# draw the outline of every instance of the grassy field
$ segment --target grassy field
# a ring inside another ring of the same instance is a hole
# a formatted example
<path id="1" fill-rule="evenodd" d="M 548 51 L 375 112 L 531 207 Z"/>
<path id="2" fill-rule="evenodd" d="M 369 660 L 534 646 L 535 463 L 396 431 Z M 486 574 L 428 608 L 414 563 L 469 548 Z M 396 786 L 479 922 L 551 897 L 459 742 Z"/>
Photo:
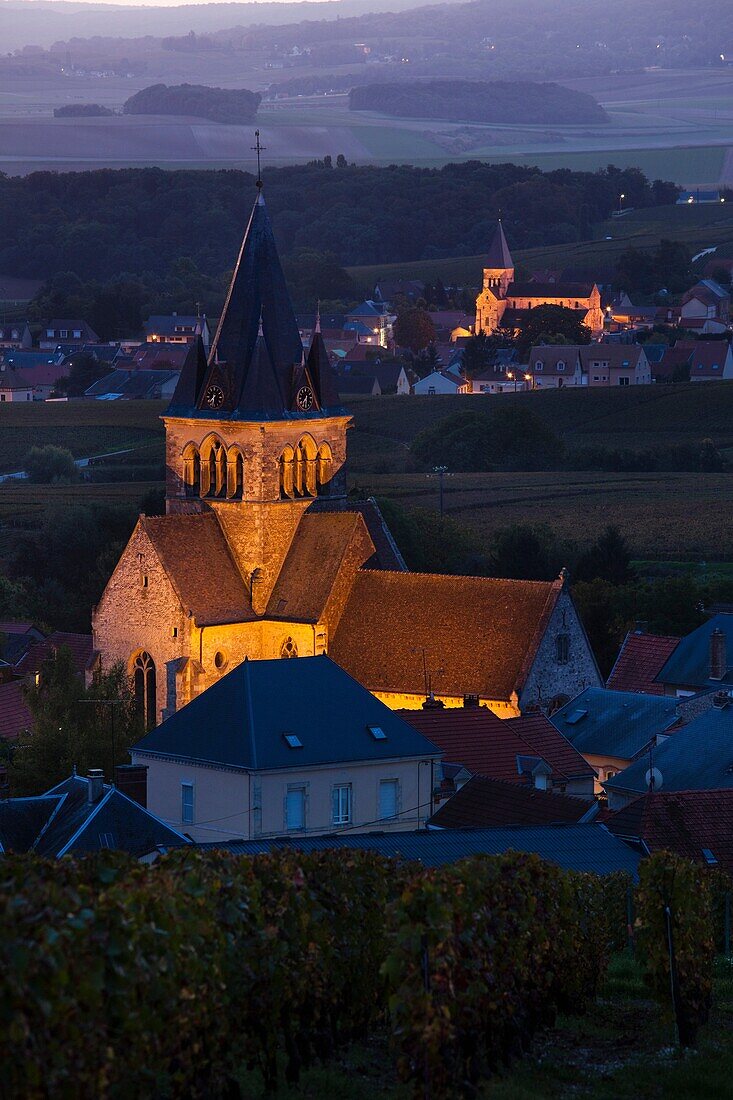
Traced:
<path id="1" fill-rule="evenodd" d="M 559 1016 L 555 1026 L 539 1035 L 530 1054 L 478 1088 L 477 1097 L 481 1100 L 624 1100 L 722 1100 L 730 1096 L 733 1073 L 733 985 L 730 962 L 721 958 L 717 963 L 712 1020 L 703 1032 L 698 1050 L 681 1053 L 674 1047 L 673 1032 L 657 1005 L 649 1000 L 638 966 L 626 955 L 614 957 L 597 1001 L 584 1016 Z M 327 1065 L 310 1069 L 304 1074 L 299 1088 L 281 1088 L 273 1100 L 295 1100 L 337 1095 L 343 1100 L 408 1100 L 410 1094 L 395 1079 L 385 1037 L 380 1033 Z M 263 1096 L 255 1073 L 243 1078 L 243 1094 L 250 1100 Z"/>
<path id="2" fill-rule="evenodd" d="M 620 253 L 629 246 L 645 249 L 654 249 L 661 238 L 671 238 L 686 243 L 693 254 L 715 245 L 720 256 L 733 256 L 733 203 L 658 207 L 634 211 L 596 226 L 594 240 L 512 251 L 515 262 L 529 269 L 558 268 L 581 266 L 604 272 L 612 270 Z M 478 255 L 348 268 L 349 272 L 361 286 L 372 287 L 378 278 L 413 278 L 430 280 L 439 276 L 447 284 L 480 285 L 484 256 Z"/>
<path id="3" fill-rule="evenodd" d="M 351 484 L 355 491 L 394 499 L 410 507 L 438 508 L 436 478 L 420 471 L 407 448 L 418 432 L 457 410 L 507 408 L 518 402 L 534 411 L 571 447 L 594 444 L 625 449 L 655 449 L 679 443 L 698 444 L 703 437 L 712 437 L 721 449 L 733 449 L 733 383 L 721 382 L 639 390 L 553 391 L 471 401 L 464 397 L 388 397 L 353 401 L 354 424 L 349 436 Z M 560 470 L 550 472 L 450 474 L 444 484 L 445 513 L 477 532 L 479 539 L 489 541 L 496 529 L 516 522 L 548 524 L 561 537 L 583 545 L 592 541 L 608 522 L 616 522 L 626 534 L 637 557 L 645 559 L 733 559 L 733 474 L 649 473 L 579 473 Z M 149 465 L 162 455 L 161 403 L 124 403 L 7 405 L 0 408 L 0 470 L 17 469 L 30 446 L 40 443 L 61 443 L 80 456 L 132 446 L 136 453 L 129 458 Z M 72 486 L 36 486 L 20 481 L 0 483 L 0 523 L 25 523 L 47 503 L 135 502 L 158 483 L 79 484 Z"/>

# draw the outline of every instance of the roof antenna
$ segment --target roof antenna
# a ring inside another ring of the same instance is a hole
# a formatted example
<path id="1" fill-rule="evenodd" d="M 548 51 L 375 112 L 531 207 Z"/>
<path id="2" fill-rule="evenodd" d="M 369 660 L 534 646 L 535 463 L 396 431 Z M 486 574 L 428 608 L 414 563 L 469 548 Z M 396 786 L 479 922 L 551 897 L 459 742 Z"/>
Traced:
<path id="1" fill-rule="evenodd" d="M 321 330 L 320 307 L 320 299 L 318 299 L 317 302 L 316 317 L 315 321 L 314 332 L 320 334 Z"/>
<path id="2" fill-rule="evenodd" d="M 258 128 L 255 132 L 256 143 L 251 149 L 257 153 L 257 173 L 256 186 L 259 193 L 261 194 L 263 183 L 261 175 L 261 152 L 265 150 L 265 147 L 260 144 L 260 132 Z"/>

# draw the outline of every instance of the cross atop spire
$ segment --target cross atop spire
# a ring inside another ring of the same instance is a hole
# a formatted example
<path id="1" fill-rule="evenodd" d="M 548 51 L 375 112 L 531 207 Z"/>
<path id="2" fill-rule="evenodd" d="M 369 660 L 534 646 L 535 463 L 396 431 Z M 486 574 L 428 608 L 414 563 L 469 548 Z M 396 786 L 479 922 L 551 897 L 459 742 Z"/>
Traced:
<path id="1" fill-rule="evenodd" d="M 258 128 L 255 132 L 255 145 L 251 147 L 252 151 L 255 151 L 257 156 L 257 173 L 256 186 L 259 192 L 262 190 L 263 184 L 261 173 L 261 152 L 265 150 L 265 147 L 261 145 L 260 138 L 260 132 Z"/>
<path id="2" fill-rule="evenodd" d="M 320 299 L 317 300 L 317 305 L 315 322 L 314 331 L 317 333 L 321 333 L 320 304 Z"/>

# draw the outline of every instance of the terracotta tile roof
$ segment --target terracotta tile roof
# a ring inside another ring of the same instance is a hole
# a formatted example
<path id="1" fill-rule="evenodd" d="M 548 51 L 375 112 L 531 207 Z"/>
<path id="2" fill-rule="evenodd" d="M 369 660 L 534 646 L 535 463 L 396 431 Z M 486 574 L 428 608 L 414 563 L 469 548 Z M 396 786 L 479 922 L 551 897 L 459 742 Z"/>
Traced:
<path id="1" fill-rule="evenodd" d="M 664 695 L 663 685 L 656 682 L 656 678 L 680 640 L 675 637 L 654 635 L 632 631 L 627 634 L 607 681 L 607 688 L 612 690 L 659 695 Z"/>
<path id="2" fill-rule="evenodd" d="M 248 621 L 254 618 L 248 591 L 235 563 L 215 515 L 169 515 L 157 517 L 141 517 L 139 523 L 150 539 L 161 562 L 185 609 L 191 610 L 198 626 Z"/>
<path id="3" fill-rule="evenodd" d="M 509 283 L 505 297 L 510 298 L 516 297 L 521 298 L 539 297 L 548 298 L 568 298 L 579 299 L 591 297 L 595 284 L 591 281 L 585 282 L 551 283 L 529 282 L 525 283 L 517 282 Z"/>
<path id="4" fill-rule="evenodd" d="M 728 871 L 733 871 L 733 789 L 659 791 L 643 795 L 606 819 L 607 828 L 616 836 L 641 841 L 650 852 L 667 850 L 708 865 L 715 865 L 713 861 Z"/>
<path id="5" fill-rule="evenodd" d="M 593 776 L 593 769 L 544 716 L 502 720 L 486 707 L 426 710 L 400 710 L 399 714 L 442 750 L 447 763 L 460 764 L 472 773 L 521 784 L 527 782 L 527 776 L 520 774 L 517 757 L 539 757 L 551 767 L 553 780 L 561 781 L 580 776 Z"/>
<path id="6" fill-rule="evenodd" d="M 24 687 L 21 681 L 16 680 L 0 685 L 0 738 L 7 740 L 14 740 L 23 732 L 31 727 L 32 716 L 27 704 L 24 693 Z"/>
<path id="7" fill-rule="evenodd" d="M 439 808 L 430 820 L 430 824 L 444 828 L 481 828 L 511 825 L 543 825 L 562 822 L 577 822 L 596 809 L 597 803 L 567 795 L 523 787 L 518 784 L 476 775 Z"/>
<path id="8" fill-rule="evenodd" d="M 561 583 L 379 571 L 361 571 L 357 577 L 329 651 L 335 660 L 369 689 L 424 694 L 423 652 L 435 695 L 460 696 L 471 692 L 488 699 L 508 700 L 514 692 L 520 691 L 546 622 L 560 592 Z"/>
<path id="9" fill-rule="evenodd" d="M 283 618 L 289 621 L 317 622 L 323 615 L 334 588 L 342 577 L 345 558 L 350 548 L 361 538 L 362 551 L 359 560 L 352 564 L 353 571 L 372 555 L 374 549 L 361 516 L 354 512 L 315 512 L 304 515 L 301 519 L 270 597 L 266 613 L 267 618 Z"/>
<path id="10" fill-rule="evenodd" d="M 407 566 L 390 532 L 374 497 L 359 501 L 351 499 L 340 500 L 323 497 L 315 500 L 307 515 L 317 512 L 357 512 L 362 516 L 375 549 L 375 554 L 364 564 L 367 569 L 394 570 L 407 571 Z"/>
<path id="11" fill-rule="evenodd" d="M 92 656 L 93 648 L 92 636 L 88 634 L 72 633 L 56 631 L 47 638 L 32 645 L 23 655 L 15 666 L 16 672 L 25 675 L 39 671 L 44 662 L 62 646 L 68 647 L 72 654 L 76 671 L 82 677 Z"/>

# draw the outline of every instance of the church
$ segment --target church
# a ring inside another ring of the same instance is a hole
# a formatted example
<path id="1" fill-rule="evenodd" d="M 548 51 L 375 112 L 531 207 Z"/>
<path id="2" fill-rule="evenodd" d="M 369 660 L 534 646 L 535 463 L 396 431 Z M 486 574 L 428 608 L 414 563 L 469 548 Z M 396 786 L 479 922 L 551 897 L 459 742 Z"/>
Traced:
<path id="1" fill-rule="evenodd" d="M 483 273 L 483 287 L 477 298 L 474 334 L 491 334 L 501 327 L 520 330 L 529 310 L 542 305 L 554 305 L 573 310 L 580 321 L 588 327 L 594 336 L 603 332 L 603 315 L 599 287 L 593 283 L 558 283 L 518 282 L 514 281 L 515 267 L 500 220 L 490 244 Z"/>
<path id="2" fill-rule="evenodd" d="M 347 495 L 346 468 L 349 413 L 341 404 L 318 323 L 306 357 L 283 275 L 263 194 L 260 188 L 243 239 L 222 314 L 208 356 L 200 338 L 191 346 L 164 421 L 166 437 L 166 515 L 141 516 L 93 613 L 94 668 L 108 669 L 120 661 L 128 671 L 148 729 L 166 719 L 244 660 L 328 655 L 391 708 L 419 708 L 428 697 L 450 707 L 484 703 L 506 718 L 534 708 L 552 709 L 589 686 L 601 686 L 601 678 L 563 575 L 553 583 L 409 573 L 374 499 L 356 500 Z"/>

